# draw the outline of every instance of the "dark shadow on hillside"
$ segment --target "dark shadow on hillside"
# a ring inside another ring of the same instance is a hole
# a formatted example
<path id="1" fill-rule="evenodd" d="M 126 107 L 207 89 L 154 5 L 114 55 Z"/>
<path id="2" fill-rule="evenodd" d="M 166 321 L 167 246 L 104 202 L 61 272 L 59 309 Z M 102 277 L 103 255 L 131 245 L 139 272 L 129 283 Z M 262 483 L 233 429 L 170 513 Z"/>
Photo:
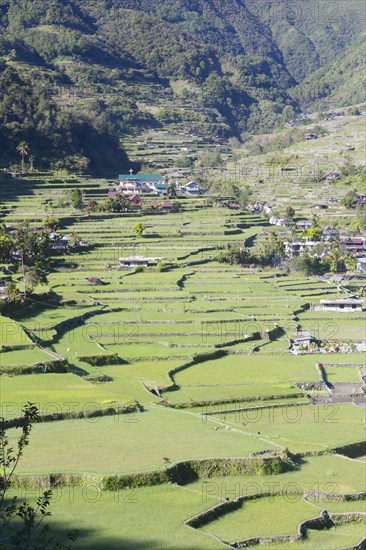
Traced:
<path id="1" fill-rule="evenodd" d="M 161 541 L 152 540 L 136 541 L 133 538 L 101 537 L 99 541 L 95 540 L 98 535 L 97 529 L 79 529 L 76 542 L 72 543 L 71 548 L 77 550 L 107 550 L 170 550 L 169 546 L 162 546 Z M 63 524 L 56 524 L 52 521 L 47 522 L 50 526 L 50 534 L 57 543 L 65 544 L 69 543 L 68 534 L 74 530 Z M 9 544 L 6 540 L 6 535 L 3 531 L 0 536 L 0 545 L 4 540 L 4 548 L 10 550 L 21 549 L 22 547 Z M 183 550 L 195 550 L 192 546 L 186 546 Z M 45 545 L 44 548 L 50 547 L 54 545 Z M 123 521 L 123 514 L 121 514 L 121 521 Z M 72 522 L 77 525 L 77 521 Z M 92 538 L 96 542 L 91 542 Z"/>
<path id="2" fill-rule="evenodd" d="M 162 238 L 162 236 L 160 234 L 156 233 L 144 233 L 143 236 L 144 239 L 153 239 Z"/>
<path id="3" fill-rule="evenodd" d="M 8 315 L 19 322 L 25 321 L 29 319 L 33 319 L 34 316 L 42 313 L 51 309 L 55 309 L 56 310 L 60 307 L 65 307 L 61 304 L 62 300 L 62 296 L 52 292 L 52 295 L 47 301 L 45 297 L 42 297 L 42 301 L 37 299 L 29 299 L 22 308 Z"/>
<path id="4" fill-rule="evenodd" d="M 162 545 L 162 542 L 152 539 L 148 539 L 141 541 L 135 541 L 131 532 L 131 537 L 127 538 L 110 537 L 100 534 L 99 530 L 91 528 L 80 528 L 75 542 L 71 544 L 71 550 L 166 550 L 170 550 L 171 546 Z M 50 519 L 46 518 L 46 522 L 50 527 L 50 536 L 52 536 L 55 542 L 65 544 L 69 543 L 68 534 L 76 530 L 78 523 L 77 514 L 71 525 L 64 523 L 57 523 L 55 512 L 52 512 L 52 503 L 51 506 L 51 513 L 52 515 Z M 3 547 L 9 550 L 21 549 L 22 547 L 9 544 L 6 540 L 6 534 L 2 528 L 0 535 L 0 544 L 4 543 Z M 193 546 L 184 545 L 181 550 L 195 550 Z M 21 526 L 20 522 L 13 521 L 12 525 L 16 527 Z M 108 525 L 104 525 L 105 533 L 108 533 Z M 44 546 L 45 549 L 49 547 L 55 548 L 53 544 Z M 123 509 L 121 509 L 121 524 L 123 521 Z M 19 499 L 18 506 L 23 500 Z"/>
<path id="5" fill-rule="evenodd" d="M 18 201 L 20 197 L 25 196 L 34 195 L 34 189 L 38 182 L 40 185 L 41 181 L 38 179 L 24 179 L 19 176 L 13 177 L 9 174 L 1 171 L 0 176 L 0 196 L 1 202 L 14 201 Z M 9 214 L 9 209 L 2 205 L 2 213 L 4 214 L 6 210 Z"/>
<path id="6" fill-rule="evenodd" d="M 84 545 L 80 539 L 73 548 L 76 550 L 125 550 L 171 550 L 171 546 L 162 545 L 161 541 L 153 540 L 146 540 L 142 542 L 137 542 L 132 539 L 104 539 L 91 545 L 89 542 Z M 190 546 L 182 546 L 180 550 L 197 550 L 196 547 Z M 122 517 L 120 521 L 124 521 Z"/>

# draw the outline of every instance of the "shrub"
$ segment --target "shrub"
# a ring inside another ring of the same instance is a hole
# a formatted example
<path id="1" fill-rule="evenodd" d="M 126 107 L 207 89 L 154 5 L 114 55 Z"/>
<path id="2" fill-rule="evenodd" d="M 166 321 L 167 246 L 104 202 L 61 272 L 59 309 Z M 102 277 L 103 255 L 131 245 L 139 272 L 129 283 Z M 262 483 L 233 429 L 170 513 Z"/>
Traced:
<path id="1" fill-rule="evenodd" d="M 80 361 L 84 362 L 92 366 L 99 366 L 115 364 L 120 364 L 123 362 L 120 358 L 117 353 L 115 354 L 102 355 L 94 356 L 81 356 L 79 357 Z"/>

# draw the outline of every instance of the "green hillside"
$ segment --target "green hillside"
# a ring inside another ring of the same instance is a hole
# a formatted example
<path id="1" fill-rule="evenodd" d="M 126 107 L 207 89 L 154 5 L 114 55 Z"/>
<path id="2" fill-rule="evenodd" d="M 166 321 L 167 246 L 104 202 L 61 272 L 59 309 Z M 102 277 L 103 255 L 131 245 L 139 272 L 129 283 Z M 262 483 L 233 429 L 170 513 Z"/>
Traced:
<path id="1" fill-rule="evenodd" d="M 171 128 L 172 132 L 224 140 L 247 133 L 266 132 L 281 124 L 283 110 L 288 104 L 298 111 L 307 104 L 297 92 L 291 96 L 290 90 L 322 67 L 342 54 L 363 30 L 364 6 L 359 0 L 334 1 L 334 11 L 311 0 L 305 4 L 293 2 L 259 3 L 252 0 L 211 1 L 195 0 L 110 0 L 52 0 L 0 0 L 0 53 L 2 81 L 0 88 L 0 110 L 2 149 L 0 164 L 19 161 L 15 146 L 22 140 L 26 141 L 39 166 L 62 165 L 102 175 L 114 174 L 129 164 L 121 145 L 123 139 L 150 128 Z M 341 75 L 339 85 L 347 85 Z M 14 91 L 9 97 L 8 88 Z"/>
<path id="2" fill-rule="evenodd" d="M 324 108 L 341 107 L 365 102 L 366 98 L 365 87 L 365 57 L 366 35 L 362 35 L 357 39 L 355 43 L 351 46 L 334 61 L 321 68 L 307 78 L 298 86 L 293 91 L 294 98 L 303 105 L 318 108 Z"/>

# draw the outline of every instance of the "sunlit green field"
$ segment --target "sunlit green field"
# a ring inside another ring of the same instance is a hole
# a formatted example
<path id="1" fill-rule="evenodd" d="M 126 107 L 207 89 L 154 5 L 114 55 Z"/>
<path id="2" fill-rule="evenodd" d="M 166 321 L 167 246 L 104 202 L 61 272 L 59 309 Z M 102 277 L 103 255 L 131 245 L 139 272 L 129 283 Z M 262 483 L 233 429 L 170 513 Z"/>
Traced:
<path id="1" fill-rule="evenodd" d="M 87 250 L 53 253 L 47 287 L 37 287 L 34 303 L 0 315 L 0 415 L 8 419 L 18 417 L 25 403 L 34 401 L 42 415 L 70 412 L 91 413 L 91 418 L 60 420 L 36 424 L 16 472 L 40 479 L 42 475 L 74 473 L 85 477 L 83 486 L 61 486 L 54 490 L 51 524 L 62 534 L 77 526 L 81 531 L 75 548 L 119 548 L 155 550 L 191 550 L 223 548 L 223 544 L 251 537 L 295 533 L 299 523 L 322 513 L 365 512 L 365 499 L 344 501 L 328 500 L 305 495 L 308 490 L 335 496 L 365 491 L 365 465 L 360 456 L 353 459 L 334 454 L 336 448 L 364 441 L 364 351 L 355 349 L 364 337 L 364 313 L 335 313 L 318 310 L 322 298 L 340 298 L 338 284 L 330 276 L 317 277 L 270 267 L 229 265 L 216 260 L 220 250 L 252 240 L 254 248 L 265 242 L 271 229 L 264 215 L 208 205 L 206 197 L 181 199 L 181 212 L 167 215 L 90 213 L 57 206 L 57 200 L 71 187 L 85 190 L 85 200 L 105 198 L 108 189 L 105 181 L 79 177 L 67 182 L 50 175 L 32 175 L 21 189 L 21 181 L 4 185 L 2 220 L 11 225 L 27 220 L 36 228 L 50 210 L 62 223 L 61 235 L 74 232 L 89 245 Z M 285 454 L 289 471 L 267 475 L 223 475 L 218 467 L 180 486 L 173 483 L 114 492 L 100 490 L 100 476 L 159 471 L 182 461 L 255 456 L 272 460 L 275 452 Z M 289 183 L 277 168 L 276 179 L 259 186 L 247 176 L 259 199 L 273 198 L 273 208 L 282 211 L 291 201 L 299 218 L 312 216 L 314 202 L 327 201 L 329 196 L 344 197 L 349 187 L 340 182 L 330 189 L 304 177 Z M 336 549 L 356 545 L 365 534 L 365 524 L 353 522 L 324 531 L 309 530 L 306 539 L 291 543 L 261 544 L 261 549 Z M 332 342 L 346 342 L 349 348 L 338 353 L 289 353 L 289 342 L 298 331 L 310 331 L 314 337 Z M 245 495 L 258 495 L 239 509 L 194 530 L 183 522 L 219 503 Z M 315 154 L 329 154 L 330 135 L 312 143 L 294 144 L 288 154 L 297 153 L 301 162 L 309 163 Z M 143 270 L 119 270 L 119 258 L 138 255 L 162 260 Z M 144 412 L 99 417 L 92 413 L 138 401 Z M 319 213 L 321 223 L 355 214 L 338 203 Z M 31 372 L 35 364 L 66 359 L 67 373 Z M 342 131 L 359 135 L 360 123 L 341 119 L 335 133 L 339 144 Z M 359 279 L 343 286 L 342 296 L 354 294 L 365 283 Z M 135 237 L 133 226 L 141 220 L 147 225 L 144 235 Z M 317 362 L 323 362 L 328 388 L 321 380 Z M 285 239 L 292 235 L 287 228 L 276 228 Z M 298 493 L 294 502 L 285 495 L 290 489 Z M 102 285 L 92 285 L 89 277 L 101 278 Z M 262 156 L 247 159 L 249 163 L 264 162 Z M 27 367 L 28 374 L 18 374 L 16 367 Z M 14 428 L 9 432 L 12 443 L 18 433 Z M 21 285 L 20 271 L 13 278 Z M 39 297 L 49 289 L 50 297 Z M 281 494 L 263 496 L 266 491 Z"/>
<path id="2" fill-rule="evenodd" d="M 38 424 L 33 428 L 32 439 L 18 471 L 31 473 L 54 472 L 81 472 L 113 474 L 144 471 L 163 468 L 164 464 L 163 456 L 168 457 L 172 463 L 195 458 L 228 457 L 238 457 L 247 456 L 252 452 L 275 447 L 256 436 L 247 435 L 237 430 L 216 430 L 217 421 L 204 422 L 190 413 L 154 407 L 148 408 L 146 412 L 83 420 L 70 420 L 53 423 Z M 48 446 L 52 439 L 52 447 Z"/>

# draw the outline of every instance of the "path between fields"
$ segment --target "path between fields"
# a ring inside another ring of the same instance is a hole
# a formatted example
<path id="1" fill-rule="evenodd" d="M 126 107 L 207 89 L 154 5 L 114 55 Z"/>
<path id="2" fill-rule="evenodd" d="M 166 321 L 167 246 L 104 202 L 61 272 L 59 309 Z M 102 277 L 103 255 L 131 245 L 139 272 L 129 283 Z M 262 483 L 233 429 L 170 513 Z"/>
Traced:
<path id="1" fill-rule="evenodd" d="M 220 426 L 220 427 L 224 427 L 229 431 L 237 432 L 247 437 L 251 437 L 263 441 L 263 442 L 274 446 L 281 449 L 284 449 L 284 446 L 254 434 L 251 432 L 246 432 L 245 430 L 234 427 L 229 423 L 225 423 L 215 419 L 210 416 L 208 417 L 206 416 L 205 422 L 209 421 Z M 200 418 L 199 414 L 191 412 L 187 410 L 181 409 L 176 409 L 167 407 L 168 411 L 174 412 L 178 414 L 187 414 L 195 417 Z M 159 405 L 151 403 L 152 406 L 159 407 Z"/>
<path id="2" fill-rule="evenodd" d="M 30 331 L 23 326 L 19 324 L 24 331 L 37 348 L 48 355 L 54 359 L 60 360 L 64 360 L 65 358 L 55 352 L 48 350 L 40 345 L 36 339 L 35 338 L 31 331 Z"/>

